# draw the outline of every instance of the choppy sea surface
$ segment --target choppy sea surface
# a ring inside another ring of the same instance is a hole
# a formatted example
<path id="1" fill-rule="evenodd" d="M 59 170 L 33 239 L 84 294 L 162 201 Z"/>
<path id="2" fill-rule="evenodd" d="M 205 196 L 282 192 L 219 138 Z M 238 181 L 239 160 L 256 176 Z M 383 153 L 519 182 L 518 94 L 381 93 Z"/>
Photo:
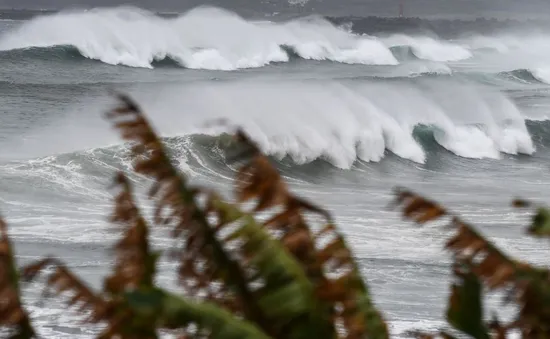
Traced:
<path id="1" fill-rule="evenodd" d="M 112 193 L 107 189 L 115 170 L 130 170 L 128 150 L 101 116 L 112 104 L 111 89 L 132 94 L 142 105 L 182 169 L 194 182 L 218 188 L 229 194 L 235 170 L 227 161 L 225 128 L 207 127 L 205 123 L 222 117 L 244 128 L 273 160 L 296 192 L 327 207 L 333 214 L 352 245 L 380 308 L 384 311 L 395 337 L 410 329 L 436 329 L 441 326 L 449 282 L 450 258 L 442 249 L 447 233 L 437 225 L 419 228 L 402 221 L 395 211 L 386 210 L 394 186 L 405 186 L 436 199 L 463 216 L 510 253 L 543 265 L 549 248 L 546 243 L 522 236 L 529 214 L 511 209 L 509 200 L 520 195 L 544 202 L 550 185 L 550 34 L 543 29 L 501 28 L 477 31 L 456 29 L 470 25 L 447 25 L 448 31 L 429 30 L 430 22 L 425 20 L 422 29 L 412 29 L 402 20 L 352 17 L 329 18 L 313 15 L 274 19 L 263 12 L 249 18 L 219 8 L 199 7 L 178 15 L 162 16 L 137 8 L 121 7 L 42 14 L 31 18 L 3 15 L 0 25 L 0 209 L 8 221 L 21 264 L 51 253 L 62 258 L 96 288 L 111 265 L 107 251 L 118 235 L 106 221 Z M 58 301 L 41 302 L 39 284 L 26 287 L 26 302 L 42 336 L 56 338 L 90 338 L 98 329 L 82 326 Z M 173 286 L 173 264 L 164 263 L 158 280 Z M 155 233 L 154 243 L 159 246 L 170 245 L 168 236 Z M 141 188 L 148 184 L 134 177 Z"/>

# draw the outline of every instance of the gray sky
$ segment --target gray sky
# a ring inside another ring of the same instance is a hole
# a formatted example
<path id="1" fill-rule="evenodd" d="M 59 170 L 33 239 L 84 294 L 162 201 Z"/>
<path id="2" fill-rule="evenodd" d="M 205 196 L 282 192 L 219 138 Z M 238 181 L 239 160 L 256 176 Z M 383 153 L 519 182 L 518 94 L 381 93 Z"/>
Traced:
<path id="1" fill-rule="evenodd" d="M 310 0 L 304 7 L 298 6 L 290 6 L 286 0 L 0 0 L 0 8 L 58 9 L 76 7 L 82 7 L 113 6 L 125 4 L 132 4 L 143 8 L 162 11 L 183 11 L 201 4 L 210 4 L 219 5 L 245 14 L 280 11 L 298 14 L 312 12 L 328 15 L 396 15 L 399 0 Z M 408 14 L 412 16 L 445 17 L 517 17 L 550 17 L 550 0 L 405 0 Z"/>

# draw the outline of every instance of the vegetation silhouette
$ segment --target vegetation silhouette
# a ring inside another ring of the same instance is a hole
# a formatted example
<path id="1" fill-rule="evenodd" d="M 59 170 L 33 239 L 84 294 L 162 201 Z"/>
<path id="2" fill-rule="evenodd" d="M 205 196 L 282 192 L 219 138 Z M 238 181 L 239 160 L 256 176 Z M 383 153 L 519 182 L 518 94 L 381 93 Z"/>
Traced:
<path id="1" fill-rule="evenodd" d="M 119 95 L 117 105 L 107 116 L 124 140 L 131 143 L 134 171 L 152 181 L 148 196 L 154 206 L 154 218 L 149 222 L 142 214 L 134 199 L 131 184 L 124 173 L 117 173 L 114 181 L 117 189 L 110 221 L 122 229 L 123 237 L 114 245 L 116 260 L 112 272 L 105 280 L 101 291 L 92 291 L 57 258 L 47 258 L 17 270 L 6 224 L 0 221 L 0 326 L 10 338 L 27 339 L 37 337 L 29 316 L 21 301 L 21 284 L 47 275 L 46 288 L 67 299 L 67 303 L 83 315 L 87 323 L 104 325 L 97 338 L 154 339 L 167 332 L 183 338 L 242 339 L 306 339 L 363 338 L 384 339 L 389 337 L 387 324 L 375 304 L 353 254 L 329 213 L 312 203 L 293 194 L 269 160 L 241 129 L 235 132 L 235 139 L 242 151 L 232 159 L 240 165 L 235 183 L 235 202 L 228 202 L 215 192 L 189 184 L 187 179 L 172 163 L 160 139 L 137 104 L 127 96 Z M 450 217 L 449 229 L 454 233 L 445 247 L 452 253 L 454 275 L 446 317 L 450 326 L 436 333 L 410 331 L 410 335 L 421 338 L 452 338 L 463 334 L 476 338 L 505 338 L 512 330 L 519 330 L 524 338 L 550 338 L 550 284 L 548 270 L 532 266 L 507 256 L 462 219 L 436 203 L 405 189 L 397 189 L 394 207 L 401 208 L 404 218 L 420 224 Z M 156 284 L 157 262 L 162 253 L 151 249 L 149 234 L 153 227 L 169 229 L 172 237 L 181 245 L 169 253 L 170 259 L 179 263 L 178 277 L 182 292 L 175 294 Z M 503 322 L 496 317 L 487 322 L 484 317 L 483 292 L 506 291 L 506 302 L 518 305 L 517 317 L 510 322 Z M 513 206 L 537 209 L 528 233 L 542 237 L 550 237 L 550 211 L 518 199 Z"/>

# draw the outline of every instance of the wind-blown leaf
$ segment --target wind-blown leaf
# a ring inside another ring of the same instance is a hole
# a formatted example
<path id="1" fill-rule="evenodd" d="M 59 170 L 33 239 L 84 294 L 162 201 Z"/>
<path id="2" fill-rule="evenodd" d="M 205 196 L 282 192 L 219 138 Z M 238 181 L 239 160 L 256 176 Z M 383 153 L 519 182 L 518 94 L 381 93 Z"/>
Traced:
<path id="1" fill-rule="evenodd" d="M 270 326 L 266 320 L 246 282 L 244 273 L 239 264 L 233 260 L 216 237 L 216 230 L 212 228 L 205 216 L 203 209 L 197 203 L 199 191 L 189 186 L 185 177 L 172 164 L 160 140 L 136 103 L 126 96 L 120 95 L 119 99 L 120 105 L 111 111 L 108 116 L 125 140 L 137 143 L 132 149 L 134 160 L 134 170 L 153 179 L 154 184 L 150 191 L 150 195 L 156 202 L 155 218 L 157 223 L 174 225 L 173 233 L 175 237 L 183 237 L 186 243 L 179 253 L 181 262 L 180 275 L 183 283 L 194 282 L 185 286 L 197 295 L 204 288 L 208 289 L 217 282 L 229 287 L 230 290 L 222 290 L 222 299 L 227 300 L 235 308 L 240 308 L 246 318 L 255 322 L 268 331 Z"/>
<path id="2" fill-rule="evenodd" d="M 532 222 L 527 231 L 529 234 L 540 237 L 550 237 L 550 210 L 545 207 L 538 206 L 535 213 L 532 218 Z M 516 199 L 512 202 L 512 206 L 519 208 L 524 208 L 535 207 L 535 204 L 529 201 L 520 199 Z"/>
<path id="3" fill-rule="evenodd" d="M 23 278 L 27 281 L 32 281 L 46 268 L 51 266 L 55 269 L 49 276 L 47 283 L 58 295 L 67 292 L 71 293 L 71 297 L 68 301 L 69 306 L 78 306 L 79 311 L 84 312 L 89 312 L 89 317 L 85 320 L 89 323 L 96 323 L 105 322 L 109 324 L 109 328 L 100 334 L 104 338 L 113 338 L 121 333 L 120 318 L 117 314 L 117 303 L 107 300 L 95 293 L 89 288 L 58 260 L 52 258 L 48 258 L 41 261 L 34 263 L 23 268 L 22 273 Z"/>
<path id="4" fill-rule="evenodd" d="M 126 299 L 129 306 L 133 309 L 142 317 L 147 317 L 156 319 L 158 326 L 171 329 L 186 329 L 187 334 L 192 337 L 198 337 L 197 333 L 203 331 L 209 334 L 208 338 L 213 339 L 271 339 L 257 327 L 253 324 L 238 318 L 227 311 L 214 304 L 205 301 L 200 303 L 195 303 L 175 295 L 156 289 L 146 289 L 144 290 L 137 290 L 126 294 Z"/>
<path id="5" fill-rule="evenodd" d="M 335 338 L 336 333 L 331 321 L 331 312 L 327 305 L 319 302 L 316 296 L 315 286 L 309 280 L 301 266 L 279 241 L 273 239 L 266 231 L 251 215 L 241 212 L 234 206 L 212 197 L 209 205 L 217 212 L 227 216 L 232 216 L 231 221 L 238 224 L 235 228 L 227 237 L 226 241 L 237 241 L 241 244 L 235 251 L 242 255 L 247 264 L 247 268 L 255 272 L 254 279 L 251 283 L 257 282 L 258 286 L 255 291 L 255 296 L 263 312 L 270 322 L 275 333 L 290 339 L 295 338 Z"/>
<path id="6" fill-rule="evenodd" d="M 512 259 L 506 255 L 471 226 L 454 215 L 449 226 L 456 232 L 446 244 L 446 248 L 452 252 L 455 260 L 455 264 L 466 265 L 469 272 L 474 275 L 491 290 L 506 290 L 508 294 L 508 302 L 515 301 L 519 307 L 517 318 L 509 324 L 498 327 L 496 332 L 501 337 L 505 331 L 512 329 L 520 329 L 523 335 L 529 337 L 545 337 L 550 335 L 550 306 L 550 283 L 550 272 L 546 269 L 540 269 Z M 404 216 L 418 222 L 417 215 L 413 207 L 415 201 L 430 202 L 419 204 L 430 209 L 444 210 L 442 207 L 409 191 L 399 191 L 397 201 L 404 206 Z M 471 281 L 468 286 L 471 294 L 474 285 Z M 453 216 L 450 212 L 446 211 L 441 216 Z M 516 205 L 523 206 L 527 203 L 517 201 Z M 455 289 L 455 295 L 466 292 Z M 472 323 L 479 323 L 480 319 L 471 319 Z M 476 313 L 470 317 L 479 317 Z"/>
<path id="7" fill-rule="evenodd" d="M 394 204 L 403 206 L 403 217 L 414 221 L 420 224 L 423 224 L 435 220 L 448 214 L 448 213 L 442 206 L 435 202 L 424 198 L 410 191 L 400 188 L 396 190 L 396 200 Z"/>
<path id="8" fill-rule="evenodd" d="M 117 262 L 112 275 L 105 280 L 105 290 L 111 293 L 116 294 L 128 289 L 134 289 L 140 287 L 153 287 L 156 262 L 158 254 L 150 251 L 148 237 L 149 232 L 147 223 L 141 215 L 133 199 L 130 185 L 127 178 L 120 172 L 116 177 L 115 183 L 120 188 L 120 192 L 115 198 L 115 207 L 111 219 L 111 221 L 121 224 L 126 228 L 124 232 L 123 237 L 115 246 L 117 254 Z"/>
<path id="9" fill-rule="evenodd" d="M 153 288 L 157 254 L 150 251 L 148 236 L 148 227 L 133 200 L 130 185 L 125 176 L 119 173 L 116 178 L 116 184 L 121 190 L 115 198 L 115 205 L 111 220 L 124 227 L 123 237 L 115 246 L 117 261 L 112 274 L 104 281 L 104 290 L 102 294 L 95 293 L 90 289 L 56 259 L 47 259 L 24 268 L 24 277 L 28 280 L 33 280 L 45 267 L 54 266 L 54 272 L 49 275 L 48 284 L 58 295 L 67 292 L 72 294 L 68 301 L 70 306 L 79 306 L 79 311 L 89 313 L 88 323 L 104 323 L 107 327 L 98 335 L 100 339 L 157 339 L 155 323 L 149 319 L 141 317 L 126 305 L 122 297 L 122 293 L 140 288 Z"/>
<path id="10" fill-rule="evenodd" d="M 476 339 L 488 339 L 489 335 L 486 327 L 483 322 L 483 311 L 482 286 L 475 274 L 467 271 L 462 271 L 462 268 L 455 268 L 455 276 L 459 278 L 460 282 L 453 284 L 450 298 L 450 302 L 447 311 L 447 319 L 452 326 Z"/>
<path id="11" fill-rule="evenodd" d="M 413 330 L 411 331 L 407 331 L 406 334 L 408 337 L 412 337 L 418 339 L 434 339 L 438 338 L 447 339 L 456 339 L 456 337 L 444 331 L 440 331 L 436 333 L 429 333 L 417 330 Z"/>
<path id="12" fill-rule="evenodd" d="M 533 217 L 531 226 L 528 228 L 528 232 L 533 235 L 541 237 L 550 237 L 550 209 L 539 207 L 536 213 Z"/>
<path id="13" fill-rule="evenodd" d="M 271 208 L 278 207 L 281 211 L 276 213 L 263 224 L 267 227 L 281 232 L 281 242 L 300 264 L 316 290 L 322 304 L 332 308 L 334 321 L 343 327 L 342 338 L 363 338 L 366 334 L 370 338 L 388 338 L 388 330 L 383 318 L 371 301 L 368 289 L 361 276 L 357 265 L 342 235 L 337 232 L 332 222 L 332 218 L 328 212 L 292 194 L 284 181 L 268 159 L 241 129 L 236 132 L 239 142 L 245 146 L 247 158 L 245 163 L 239 170 L 237 181 L 237 199 L 243 202 L 253 199 L 257 200 L 253 211 L 261 211 Z M 325 228 L 321 235 L 332 237 L 333 241 L 326 245 L 312 234 L 304 216 L 307 211 L 324 217 L 329 226 Z M 339 278 L 328 277 L 335 273 Z"/>
<path id="14" fill-rule="evenodd" d="M 253 211 L 261 211 L 277 207 L 280 211 L 264 222 L 265 227 L 281 232 L 280 241 L 299 263 L 316 290 L 322 305 L 331 309 L 335 323 L 344 328 L 340 336 L 346 338 L 362 338 L 366 335 L 370 338 L 389 338 L 386 324 L 371 300 L 368 289 L 361 276 L 357 265 L 342 235 L 338 233 L 328 212 L 292 194 L 284 181 L 268 159 L 241 129 L 236 134 L 239 142 L 244 145 L 246 157 L 246 162 L 239 170 L 237 181 L 237 199 L 242 202 L 254 199 L 257 200 Z M 316 238 L 312 233 L 304 215 L 307 211 L 322 216 L 329 225 Z M 333 241 L 323 245 L 320 239 L 325 235 Z M 335 278 L 329 275 L 340 276 Z"/>
<path id="15" fill-rule="evenodd" d="M 369 289 L 362 277 L 359 267 L 352 254 L 342 234 L 339 233 L 333 225 L 328 225 L 317 234 L 317 238 L 329 235 L 335 240 L 320 249 L 317 256 L 322 263 L 333 262 L 330 273 L 341 272 L 340 278 L 327 278 L 324 283 L 318 286 L 318 294 L 321 299 L 334 303 L 340 311 L 336 314 L 338 319 L 342 321 L 346 334 L 345 338 L 361 338 L 366 337 L 376 339 L 389 339 L 389 332 L 386 324 L 381 314 L 373 303 Z"/>
<path id="16" fill-rule="evenodd" d="M 22 305 L 20 297 L 19 276 L 16 268 L 14 255 L 12 250 L 12 246 L 7 233 L 7 226 L 1 217 L 0 220 L 0 326 L 6 326 L 12 328 L 14 331 L 10 338 L 17 339 L 28 339 L 34 337 L 35 333 L 28 316 Z"/>

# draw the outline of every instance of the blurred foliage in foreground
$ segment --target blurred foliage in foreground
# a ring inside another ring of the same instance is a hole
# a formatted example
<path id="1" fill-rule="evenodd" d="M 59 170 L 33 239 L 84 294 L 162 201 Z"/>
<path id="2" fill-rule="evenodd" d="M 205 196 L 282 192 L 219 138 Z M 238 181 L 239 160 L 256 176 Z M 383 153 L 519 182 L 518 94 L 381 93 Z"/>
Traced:
<path id="1" fill-rule="evenodd" d="M 148 195 L 154 206 L 154 217 L 145 219 L 135 203 L 130 182 L 122 172 L 115 179 L 117 189 L 111 221 L 122 229 L 122 238 L 115 244 L 116 262 L 101 291 L 92 291 L 57 258 L 48 258 L 17 270 L 5 223 L 0 222 L 0 327 L 5 326 L 0 333 L 22 339 L 37 337 L 29 316 L 21 301 L 21 284 L 45 275 L 48 289 L 61 296 L 90 323 L 102 325 L 98 338 L 151 339 L 167 334 L 181 338 L 244 339 L 300 339 L 365 338 L 382 339 L 390 337 L 386 322 L 373 303 L 368 287 L 348 246 L 325 210 L 291 193 L 275 168 L 241 130 L 234 135 L 242 150 L 233 160 L 241 164 L 235 182 L 235 203 L 226 202 L 214 192 L 190 185 L 186 177 L 173 166 L 160 140 L 137 105 L 127 96 L 119 96 L 119 105 L 107 115 L 124 140 L 131 143 L 134 172 L 150 179 L 151 185 Z M 460 336 L 460 333 L 476 338 L 504 338 L 512 331 L 518 331 L 526 338 L 550 338 L 550 286 L 548 270 L 537 268 L 509 257 L 493 245 L 471 226 L 439 205 L 409 191 L 399 189 L 396 193 L 395 206 L 402 208 L 404 217 L 421 224 L 445 217 L 452 219 L 448 227 L 454 234 L 445 246 L 453 254 L 454 274 L 446 317 L 450 326 L 436 333 L 410 332 L 411 336 L 424 338 Z M 156 284 L 157 261 L 161 254 L 150 247 L 149 233 L 153 227 L 168 229 L 179 246 L 169 251 L 170 260 L 177 261 L 180 294 L 171 293 Z M 513 321 L 502 322 L 496 316 L 487 322 L 483 306 L 484 292 L 505 291 L 506 303 L 516 303 L 518 311 Z M 535 236 L 550 236 L 550 214 L 545 208 L 539 208 L 528 231 Z M 527 208 L 530 204 L 524 201 L 515 201 L 517 207 Z"/>

